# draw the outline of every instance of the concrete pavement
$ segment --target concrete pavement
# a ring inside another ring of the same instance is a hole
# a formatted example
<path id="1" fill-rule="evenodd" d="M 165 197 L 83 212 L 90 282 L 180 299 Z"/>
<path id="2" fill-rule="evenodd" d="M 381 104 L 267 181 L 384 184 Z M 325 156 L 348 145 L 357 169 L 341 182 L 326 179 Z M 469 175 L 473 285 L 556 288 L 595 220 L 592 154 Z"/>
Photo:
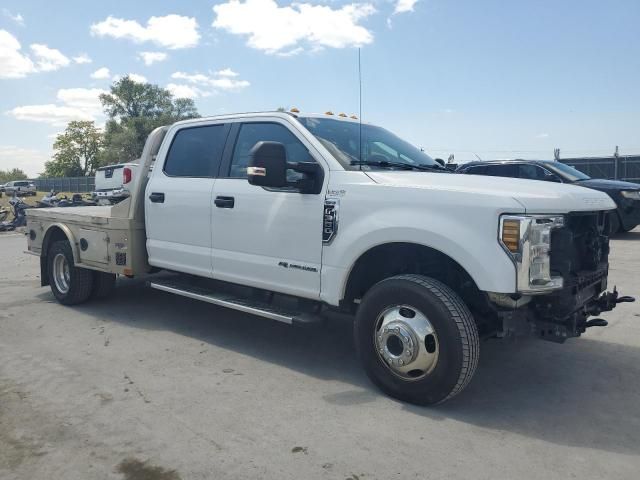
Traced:
<path id="1" fill-rule="evenodd" d="M 483 342 L 479 369 L 470 386 L 454 400 L 437 408 L 418 408 L 385 397 L 370 384 L 358 364 L 352 344 L 351 325 L 337 320 L 322 328 L 301 329 L 151 290 L 141 280 L 121 280 L 114 298 L 71 308 L 56 303 L 48 288 L 39 287 L 38 258 L 22 254 L 26 244 L 23 235 L 0 235 L 1 264 L 0 269 L 0 480 L 89 479 L 159 480 L 194 479 L 483 479 L 633 479 L 640 470 L 640 304 L 625 304 L 605 316 L 612 324 L 560 345 L 533 340 Z M 613 240 L 610 285 L 617 284 L 622 293 L 640 297 L 640 230 Z"/>

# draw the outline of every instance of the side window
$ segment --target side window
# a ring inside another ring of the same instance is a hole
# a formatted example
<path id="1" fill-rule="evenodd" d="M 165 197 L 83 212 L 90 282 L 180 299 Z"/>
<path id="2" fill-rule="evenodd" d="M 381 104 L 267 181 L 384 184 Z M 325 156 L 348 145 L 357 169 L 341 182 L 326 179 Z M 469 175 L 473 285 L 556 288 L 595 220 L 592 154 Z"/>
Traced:
<path id="1" fill-rule="evenodd" d="M 510 177 L 517 177 L 518 172 L 517 171 L 517 165 L 507 164 L 498 164 L 496 165 L 491 165 L 487 166 L 487 175 L 491 176 Z"/>
<path id="2" fill-rule="evenodd" d="M 545 176 L 544 172 L 541 168 L 536 165 L 528 164 L 519 164 L 518 167 L 519 174 L 519 178 L 526 179 L 540 180 L 544 180 Z"/>
<path id="3" fill-rule="evenodd" d="M 249 162 L 249 152 L 258 141 L 273 141 L 282 143 L 285 147 L 287 156 L 287 161 L 292 162 L 308 162 L 313 160 L 308 150 L 293 133 L 284 126 L 276 123 L 244 123 L 240 128 L 234 150 L 230 168 L 229 177 L 234 178 L 247 178 L 246 170 Z M 296 181 L 301 175 L 288 169 L 286 178 L 290 181 Z"/>
<path id="4" fill-rule="evenodd" d="M 186 128 L 178 131 L 174 137 L 165 162 L 164 171 L 168 176 L 187 177 L 211 177 L 216 176 L 221 159 L 226 137 L 227 130 L 223 124 L 198 127 Z"/>
<path id="5" fill-rule="evenodd" d="M 465 173 L 477 175 L 487 175 L 487 166 L 476 166 L 468 168 L 465 172 Z"/>

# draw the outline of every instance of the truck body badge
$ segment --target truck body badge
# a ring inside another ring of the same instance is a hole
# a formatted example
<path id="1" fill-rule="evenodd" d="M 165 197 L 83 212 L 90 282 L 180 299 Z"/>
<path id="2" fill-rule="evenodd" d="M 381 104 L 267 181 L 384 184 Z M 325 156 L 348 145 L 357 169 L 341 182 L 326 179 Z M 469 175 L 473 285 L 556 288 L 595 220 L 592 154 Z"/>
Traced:
<path id="1" fill-rule="evenodd" d="M 340 199 L 328 198 L 325 201 L 323 215 L 323 244 L 330 244 L 337 234 L 338 226 L 338 215 Z"/>

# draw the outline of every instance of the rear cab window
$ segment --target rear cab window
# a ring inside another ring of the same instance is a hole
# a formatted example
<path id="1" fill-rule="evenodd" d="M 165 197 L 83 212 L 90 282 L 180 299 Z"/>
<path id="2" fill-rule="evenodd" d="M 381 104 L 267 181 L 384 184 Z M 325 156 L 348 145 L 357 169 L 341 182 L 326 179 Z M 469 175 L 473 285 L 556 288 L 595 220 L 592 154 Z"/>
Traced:
<path id="1" fill-rule="evenodd" d="M 204 178 L 217 176 L 228 131 L 228 126 L 223 124 L 215 124 L 182 128 L 174 135 L 163 168 L 165 174 L 172 177 L 197 177 Z"/>

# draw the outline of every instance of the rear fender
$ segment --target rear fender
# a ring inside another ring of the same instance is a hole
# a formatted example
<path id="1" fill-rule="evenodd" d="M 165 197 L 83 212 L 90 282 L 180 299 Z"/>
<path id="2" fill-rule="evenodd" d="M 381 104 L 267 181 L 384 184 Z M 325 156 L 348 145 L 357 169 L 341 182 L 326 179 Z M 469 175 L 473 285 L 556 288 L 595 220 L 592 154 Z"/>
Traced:
<path id="1" fill-rule="evenodd" d="M 47 229 L 43 239 L 40 260 L 41 286 L 49 285 L 47 267 L 47 257 L 49 249 L 53 242 L 65 239 L 69 241 L 75 264 L 79 263 L 79 259 L 78 246 L 75 237 L 70 229 L 67 225 L 60 223 L 52 223 Z"/>

